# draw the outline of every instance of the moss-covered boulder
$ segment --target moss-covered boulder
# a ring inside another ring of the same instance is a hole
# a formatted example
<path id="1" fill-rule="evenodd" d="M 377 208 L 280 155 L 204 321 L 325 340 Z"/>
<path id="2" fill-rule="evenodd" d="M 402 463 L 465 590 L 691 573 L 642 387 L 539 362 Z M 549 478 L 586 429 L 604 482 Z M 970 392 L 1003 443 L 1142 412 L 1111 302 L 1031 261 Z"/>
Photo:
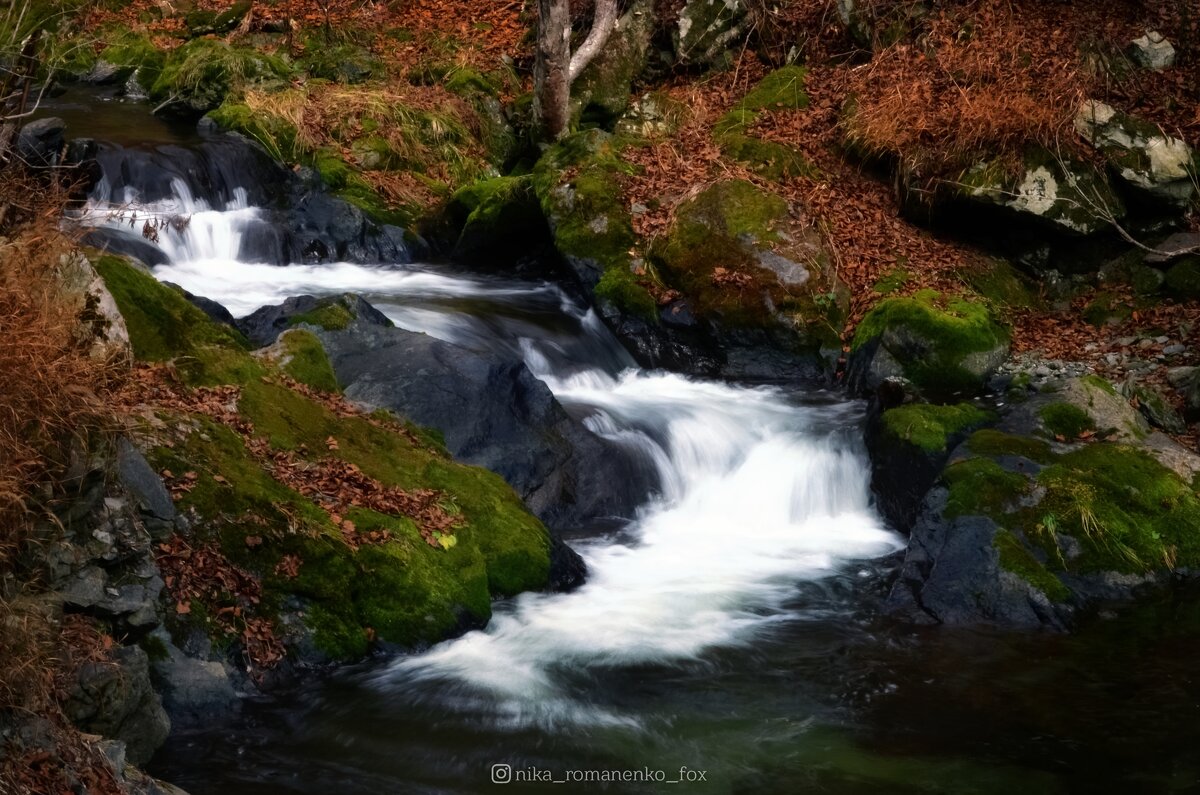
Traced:
<path id="1" fill-rule="evenodd" d="M 192 37 L 229 33 L 239 26 L 250 11 L 252 6 L 251 0 L 238 0 L 227 8 L 221 11 L 198 9 L 191 10 L 185 15 L 184 20 L 188 34 Z"/>
<path id="2" fill-rule="evenodd" d="M 1124 202 L 1104 172 L 1087 163 L 1040 149 L 1031 149 L 1026 154 L 1022 167 L 1013 172 L 1000 162 L 982 161 L 967 169 L 955 180 L 943 183 L 937 192 L 943 201 L 986 209 L 1000 209 L 1012 220 L 1029 222 L 1039 227 L 1072 236 L 1089 235 L 1109 229 L 1112 221 L 1124 218 L 1127 211 Z"/>
<path id="3" fill-rule="evenodd" d="M 1064 380 L 1016 407 L 1005 407 L 996 427 L 976 431 L 954 449 L 914 524 L 903 570 L 890 598 L 893 605 L 924 621 L 1070 628 L 1093 605 L 1133 598 L 1149 586 L 1164 586 L 1180 576 L 1190 576 L 1200 564 L 1200 497 L 1195 488 L 1200 459 L 1149 427 L 1112 385 L 1096 377 Z"/>
<path id="4" fill-rule="evenodd" d="M 606 276 L 608 284 L 620 283 L 629 286 L 628 291 L 609 293 L 609 297 L 626 301 L 617 309 L 655 321 L 656 305 L 649 292 L 637 283 L 634 272 L 636 238 L 629 209 L 623 202 L 620 177 L 633 169 L 619 157 L 622 141 L 600 130 L 587 130 L 567 137 L 546 151 L 533 170 L 532 184 L 550 228 L 556 248 L 584 286 L 593 290 Z"/>
<path id="5" fill-rule="evenodd" d="M 885 410 L 868 423 L 866 439 L 872 462 L 872 482 L 880 511 L 895 527 L 905 529 L 911 527 L 923 499 L 941 471 L 950 452 L 971 432 L 991 420 L 992 416 L 988 411 L 969 403 L 944 406 L 921 403 L 910 403 Z"/>
<path id="6" fill-rule="evenodd" d="M 451 255 L 454 260 L 490 268 L 504 269 L 521 257 L 531 256 L 550 241 L 549 229 L 530 176 L 499 177 L 470 185 L 456 192 L 447 205 L 444 214 L 448 227 L 447 234 L 453 239 Z"/>
<path id="7" fill-rule="evenodd" d="M 986 302 L 962 296 L 947 295 L 931 290 L 922 290 L 911 296 L 886 298 L 862 319 L 852 340 L 849 367 L 849 381 L 853 389 L 863 392 L 873 391 L 887 378 L 900 377 L 908 380 L 930 399 L 940 401 L 981 392 L 987 378 L 1003 363 L 1008 351 L 1009 334 L 997 321 Z"/>
<path id="8" fill-rule="evenodd" d="M 833 275 L 819 237 L 811 230 L 799 229 L 791 223 L 788 204 L 782 197 L 765 191 L 744 180 L 729 180 L 714 184 L 677 208 L 673 228 L 652 248 L 652 257 L 666 281 L 689 297 L 697 316 L 719 323 L 724 329 L 784 327 L 794 333 L 794 348 L 813 350 L 836 347 L 847 304 L 847 293 Z"/>
<path id="9" fill-rule="evenodd" d="M 175 397 L 156 408 L 138 434 L 153 464 L 176 484 L 177 504 L 190 519 L 190 529 L 163 548 L 198 555 L 185 586 L 169 580 L 176 637 L 198 629 L 210 635 L 217 648 L 244 650 L 274 634 L 301 661 L 354 659 L 379 642 L 407 647 L 432 642 L 489 619 L 491 599 L 545 586 L 549 579 L 551 542 L 546 530 L 497 474 L 454 462 L 434 436 L 387 412 L 364 414 L 345 402 L 316 333 L 345 323 L 334 310 L 313 314 L 281 337 L 275 349 L 255 358 L 240 334 L 209 319 L 174 290 L 121 259 L 102 256 L 96 263 L 126 321 L 134 353 L 145 361 L 171 363 L 185 384 L 173 387 Z M 241 597 L 228 583 L 240 583 Z"/>
<path id="10" fill-rule="evenodd" d="M 765 177 L 777 181 L 813 172 L 813 167 L 802 154 L 786 144 L 765 139 L 752 133 L 753 126 L 764 110 L 807 108 L 809 101 L 805 88 L 806 70 L 797 66 L 787 66 L 773 72 L 764 78 L 728 113 L 718 120 L 713 129 L 715 140 L 727 156 L 746 165 L 752 170 Z"/>
<path id="11" fill-rule="evenodd" d="M 1189 300 L 1200 299 L 1200 256 L 1194 255 L 1182 258 L 1170 266 L 1165 275 L 1164 286 L 1165 291 L 1180 298 Z"/>
<path id="12" fill-rule="evenodd" d="M 177 114 L 198 116 L 218 107 L 230 91 L 254 84 L 285 80 L 291 76 L 291 67 L 282 58 L 253 49 L 233 46 L 217 39 L 204 38 L 191 41 L 170 52 L 165 61 L 159 74 L 149 88 L 151 98 L 159 102 L 162 109 Z"/>
<path id="13" fill-rule="evenodd" d="M 1076 131 L 1105 157 L 1112 170 L 1127 188 L 1153 203 L 1185 209 L 1196 194 L 1197 167 L 1193 151 L 1183 140 L 1166 135 L 1154 125 L 1125 114 L 1102 102 L 1086 101 L 1075 118 Z"/>

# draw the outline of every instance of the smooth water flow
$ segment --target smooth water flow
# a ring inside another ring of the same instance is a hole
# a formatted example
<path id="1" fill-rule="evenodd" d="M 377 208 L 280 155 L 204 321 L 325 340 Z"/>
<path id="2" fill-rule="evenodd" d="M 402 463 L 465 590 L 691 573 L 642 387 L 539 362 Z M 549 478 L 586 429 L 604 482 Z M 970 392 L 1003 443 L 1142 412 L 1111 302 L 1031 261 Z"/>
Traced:
<path id="1" fill-rule="evenodd" d="M 589 582 L 574 594 L 526 594 L 498 614 L 487 629 L 442 644 L 423 655 L 403 658 L 375 677 L 374 688 L 409 690 L 461 686 L 476 696 L 494 698 L 499 716 L 592 721 L 601 717 L 573 687 L 581 670 L 699 659 L 712 648 L 753 643 L 765 628 L 787 619 L 798 581 L 823 578 L 853 560 L 883 556 L 902 547 L 900 539 L 882 526 L 869 501 L 868 467 L 853 435 L 856 407 L 847 404 L 803 405 L 780 389 L 740 387 L 639 370 L 592 313 L 581 308 L 553 285 L 447 274 L 426 266 L 365 266 L 345 263 L 279 266 L 240 260 L 243 241 L 261 221 L 260 211 L 247 205 L 244 190 L 218 209 L 193 196 L 182 180 L 174 180 L 174 197 L 143 205 L 130 187 L 121 198 L 127 212 L 180 220 L 160 225 L 157 243 L 168 261 L 154 270 L 158 277 L 221 303 L 238 316 L 298 294 L 362 293 L 400 326 L 470 347 L 519 351 L 532 371 L 593 431 L 641 453 L 658 471 L 662 492 L 643 507 L 635 524 L 619 537 L 581 543 L 590 572 Z M 118 225 L 98 203 L 88 220 Z M 112 187 L 102 183 L 97 195 L 111 197 Z"/>
<path id="2" fill-rule="evenodd" d="M 497 605 L 491 625 L 420 654 L 370 663 L 242 707 L 241 717 L 174 734 L 151 768 L 196 795 L 378 795 L 382 793 L 475 793 L 489 786 L 496 765 L 548 773 L 655 770 L 686 784 L 516 785 L 512 791 L 942 793 L 1183 791 L 1200 779 L 1199 600 L 1152 604 L 1077 636 L 1052 637 L 898 624 L 879 614 L 902 540 L 881 526 L 870 503 L 861 435 L 862 406 L 833 395 L 709 382 L 639 369 L 593 313 L 552 284 L 482 276 L 408 261 L 393 237 L 390 256 L 353 255 L 356 265 L 319 253 L 336 242 L 299 203 L 329 200 L 295 193 L 280 170 L 239 143 L 202 136 L 181 146 L 102 150 L 103 178 L 80 221 L 100 228 L 99 239 L 152 262 L 159 277 L 222 303 L 238 317 L 298 294 L 360 293 L 398 324 L 471 349 L 520 358 L 587 427 L 635 452 L 658 473 L 659 486 L 627 528 L 570 540 L 591 567 L 588 583 L 572 594 L 527 594 Z M 683 781 L 682 769 L 706 771 L 705 781 Z"/>

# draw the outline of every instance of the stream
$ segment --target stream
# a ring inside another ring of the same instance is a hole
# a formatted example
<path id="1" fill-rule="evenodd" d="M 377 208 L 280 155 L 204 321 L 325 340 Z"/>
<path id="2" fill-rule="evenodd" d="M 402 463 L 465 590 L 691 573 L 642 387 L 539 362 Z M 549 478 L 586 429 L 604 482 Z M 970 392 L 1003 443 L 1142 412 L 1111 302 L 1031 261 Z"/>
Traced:
<path id="1" fill-rule="evenodd" d="M 878 612 L 905 543 L 874 511 L 861 429 L 866 407 L 838 393 L 792 386 L 720 383 L 638 368 L 591 310 L 552 283 L 472 274 L 444 264 L 297 264 L 262 254 L 279 251 L 277 222 L 236 169 L 209 169 L 205 178 L 170 152 L 200 145 L 194 138 L 125 137 L 105 146 L 105 175 L 78 221 L 140 238 L 114 206 L 148 217 L 186 217 L 186 225 L 160 229 L 155 276 L 220 303 L 238 317 L 295 295 L 358 292 L 399 326 L 470 348 L 516 354 L 591 431 L 634 451 L 658 474 L 659 486 L 628 525 L 568 535 L 591 571 L 586 585 L 569 594 L 525 594 L 498 604 L 489 626 L 409 656 L 371 661 L 306 684 L 303 690 L 250 701 L 232 722 L 172 736 L 149 770 L 196 795 L 365 795 L 369 793 L 471 793 L 506 783 L 517 791 L 657 792 L 670 787 L 703 793 L 886 792 L 1185 792 L 1200 782 L 1200 601 L 1150 602 L 1071 636 L 909 626 Z"/>

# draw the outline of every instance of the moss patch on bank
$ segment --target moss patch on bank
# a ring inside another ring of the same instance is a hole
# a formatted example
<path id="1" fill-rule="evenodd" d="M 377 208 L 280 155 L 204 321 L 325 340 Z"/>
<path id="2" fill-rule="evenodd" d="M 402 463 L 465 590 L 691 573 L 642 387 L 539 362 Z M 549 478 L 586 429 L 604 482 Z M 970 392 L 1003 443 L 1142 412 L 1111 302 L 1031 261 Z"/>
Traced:
<path id="1" fill-rule="evenodd" d="M 767 75 L 728 113 L 719 119 L 713 127 L 715 140 L 726 156 L 743 164 L 765 178 L 777 181 L 814 173 L 815 169 L 800 152 L 784 144 L 754 135 L 753 128 L 763 110 L 803 109 L 808 106 L 809 100 L 805 89 L 806 69 L 798 66 L 788 66 Z"/>
<path id="2" fill-rule="evenodd" d="M 337 382 L 315 335 L 299 328 L 285 332 L 280 342 L 281 359 L 257 359 L 235 333 L 212 321 L 173 290 L 118 257 L 100 257 L 96 264 L 127 320 L 138 359 L 174 363 L 190 383 L 237 385 L 236 414 L 268 448 L 316 469 L 333 460 L 347 462 L 384 486 L 439 494 L 441 508 L 461 521 L 434 546 L 423 538 L 412 518 L 356 508 L 339 517 L 316 498 L 303 495 L 272 473 L 271 459 L 249 448 L 242 434 L 204 414 L 179 414 L 176 408 L 161 416 L 171 430 L 149 457 L 157 469 L 191 474 L 179 504 L 198 518 L 188 543 L 216 542 L 224 556 L 262 580 L 263 600 L 254 610 L 280 625 L 301 623 L 309 640 L 290 636 L 295 643 L 310 643 L 333 660 L 362 656 L 374 639 L 409 647 L 439 640 L 458 629 L 483 623 L 490 614 L 490 599 L 546 586 L 549 574 L 549 536 L 499 475 L 455 462 L 430 437 L 389 416 L 347 414 L 288 386 L 275 368 L 315 388 L 336 392 Z M 388 533 L 359 545 L 347 543 L 347 532 L 369 539 L 373 530 Z M 197 617 L 178 616 L 212 632 L 199 610 Z M 189 358 L 203 362 L 199 369 L 183 366 Z"/>

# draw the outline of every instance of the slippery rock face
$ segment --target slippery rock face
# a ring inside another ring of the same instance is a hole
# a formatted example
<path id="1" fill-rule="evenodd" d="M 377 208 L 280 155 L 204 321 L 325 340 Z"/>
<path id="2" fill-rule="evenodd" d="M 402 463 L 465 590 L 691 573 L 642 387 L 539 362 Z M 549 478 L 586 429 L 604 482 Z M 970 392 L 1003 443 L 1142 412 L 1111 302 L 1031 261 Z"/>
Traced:
<path id="1" fill-rule="evenodd" d="M 1151 432 L 1145 421 L 1110 384 L 1094 376 L 1059 381 L 1004 408 L 996 427 L 977 430 L 955 448 L 915 520 L 902 570 L 888 600 L 893 608 L 921 621 L 1069 628 L 1081 612 L 1105 602 L 1128 600 L 1147 587 L 1162 585 L 1200 565 L 1200 497 L 1193 487 L 1200 460 L 1159 432 Z"/>
<path id="2" fill-rule="evenodd" d="M 1125 114 L 1102 102 L 1086 101 L 1075 118 L 1075 127 L 1082 137 L 1104 154 L 1120 179 L 1132 189 L 1152 200 L 1182 207 L 1186 207 L 1194 195 L 1197 169 L 1194 153 L 1184 141 L 1164 134 L 1154 126 Z"/>
<path id="3" fill-rule="evenodd" d="M 576 527 L 607 518 L 629 517 L 653 484 L 649 470 L 572 419 L 542 382 L 536 379 L 519 358 L 507 359 L 446 343 L 424 334 L 399 329 L 360 298 L 349 295 L 342 327 L 309 326 L 321 340 L 347 397 L 361 404 L 391 409 L 441 433 L 447 448 L 457 459 L 495 471 L 519 493 L 532 512 L 553 528 Z M 332 302 L 304 297 L 251 314 L 241 325 L 251 339 L 260 343 L 301 315 L 315 313 Z"/>

